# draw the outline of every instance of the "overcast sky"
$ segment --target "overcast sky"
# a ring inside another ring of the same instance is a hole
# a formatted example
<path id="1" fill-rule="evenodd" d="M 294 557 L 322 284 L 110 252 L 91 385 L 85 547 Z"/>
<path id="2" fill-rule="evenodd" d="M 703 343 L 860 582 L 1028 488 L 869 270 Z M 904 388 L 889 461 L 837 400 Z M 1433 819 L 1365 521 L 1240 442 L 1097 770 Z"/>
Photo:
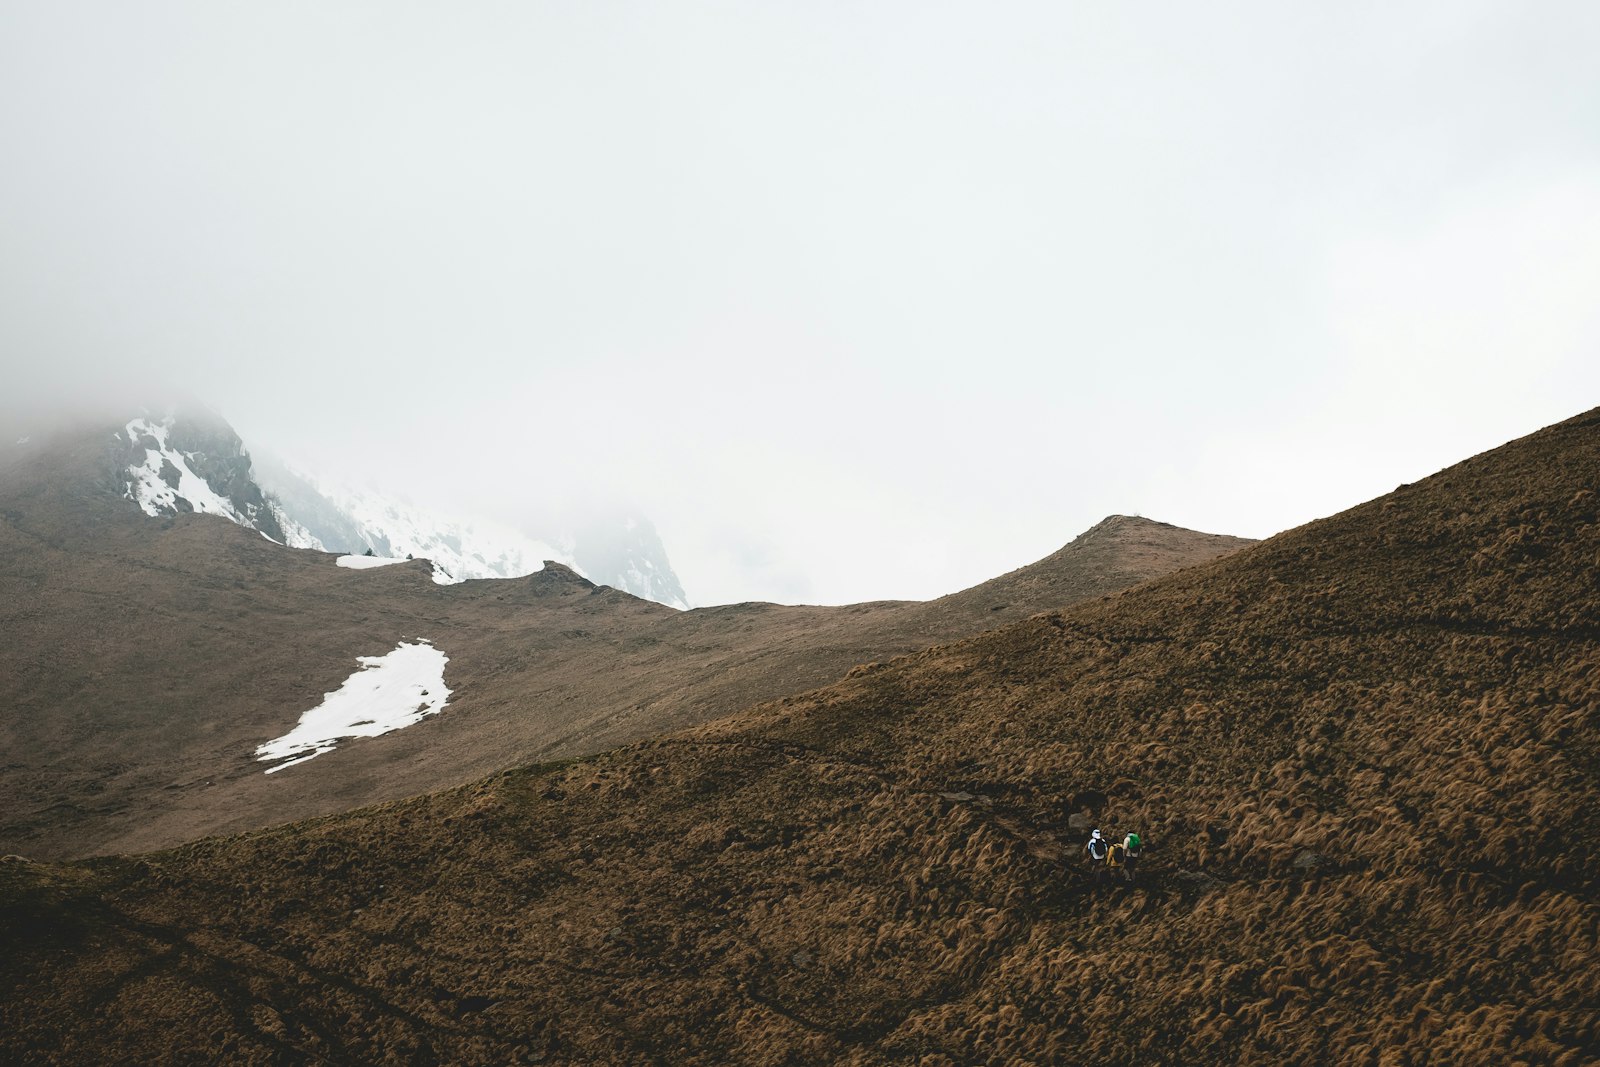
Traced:
<path id="1" fill-rule="evenodd" d="M 108 379 L 177 380 L 223 412 L 250 442 L 321 472 L 389 488 L 446 510 L 517 521 L 557 501 L 627 499 L 653 518 L 694 603 L 938 596 L 1044 556 L 1110 512 L 1259 537 L 1332 513 L 1600 401 L 1600 3 L 1075 3 L 646 3 L 0 2 L 0 353 L 11 389 L 85 390 Z"/>

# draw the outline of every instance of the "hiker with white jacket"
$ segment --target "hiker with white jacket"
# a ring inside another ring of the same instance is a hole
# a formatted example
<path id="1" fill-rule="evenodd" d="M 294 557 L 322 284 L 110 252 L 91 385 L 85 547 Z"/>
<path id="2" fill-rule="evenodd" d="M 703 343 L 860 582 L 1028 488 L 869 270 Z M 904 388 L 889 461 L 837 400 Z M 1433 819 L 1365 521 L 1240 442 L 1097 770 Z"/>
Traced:
<path id="1" fill-rule="evenodd" d="M 1097 827 L 1092 832 L 1085 846 L 1085 851 L 1091 870 L 1093 881 L 1098 884 L 1104 881 L 1107 868 L 1106 862 L 1109 851 L 1109 843 Z"/>

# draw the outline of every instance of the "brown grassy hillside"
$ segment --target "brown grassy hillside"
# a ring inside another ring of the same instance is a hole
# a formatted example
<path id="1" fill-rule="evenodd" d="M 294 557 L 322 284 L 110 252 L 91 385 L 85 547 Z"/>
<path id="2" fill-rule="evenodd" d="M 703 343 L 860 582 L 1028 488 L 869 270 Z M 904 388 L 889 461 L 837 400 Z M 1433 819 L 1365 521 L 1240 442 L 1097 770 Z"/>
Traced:
<path id="1" fill-rule="evenodd" d="M 1249 543 L 1120 516 L 1106 521 L 1051 557 L 992 582 L 928 603 L 874 603 L 831 608 L 741 604 L 682 613 L 590 583 L 558 565 L 526 578 L 437 587 L 423 561 L 370 571 L 340 570 L 328 554 L 289 550 L 211 515 L 151 519 L 119 495 L 110 434 L 78 431 L 0 457 L 0 849 L 45 859 L 164 847 L 210 833 L 239 831 L 461 784 L 523 762 L 595 752 L 836 680 L 856 664 L 890 657 L 1113 591 Z M 455 692 L 444 713 L 384 737 L 344 742 L 336 751 L 269 777 L 252 755 L 256 746 L 282 734 L 357 668 L 357 656 L 383 655 L 404 638 L 427 638 L 450 657 L 444 680 Z"/>
<path id="2" fill-rule="evenodd" d="M 1600 412 L 1595 410 L 1337 516 L 1130 592 L 858 672 L 841 683 L 673 736 L 576 762 L 532 767 L 436 795 L 138 858 L 63 867 L 0 865 L 7 942 L 0 1051 L 22 1060 L 670 1063 L 1591 1063 L 1600 1061 L 1600 627 Z M 1091 889 L 1065 820 L 1086 805 L 1102 827 L 1141 830 L 1150 844 L 1142 886 Z"/>

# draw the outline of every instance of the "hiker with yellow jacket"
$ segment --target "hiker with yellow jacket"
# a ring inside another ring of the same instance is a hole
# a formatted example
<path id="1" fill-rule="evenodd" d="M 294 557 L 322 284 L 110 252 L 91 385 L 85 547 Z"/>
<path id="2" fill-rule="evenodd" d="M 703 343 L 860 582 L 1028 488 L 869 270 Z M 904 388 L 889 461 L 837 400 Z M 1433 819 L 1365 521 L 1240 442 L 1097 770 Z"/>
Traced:
<path id="1" fill-rule="evenodd" d="M 1126 854 L 1124 843 L 1119 840 L 1115 840 L 1113 834 L 1113 840 L 1109 847 L 1105 866 L 1113 879 L 1123 873 Z"/>

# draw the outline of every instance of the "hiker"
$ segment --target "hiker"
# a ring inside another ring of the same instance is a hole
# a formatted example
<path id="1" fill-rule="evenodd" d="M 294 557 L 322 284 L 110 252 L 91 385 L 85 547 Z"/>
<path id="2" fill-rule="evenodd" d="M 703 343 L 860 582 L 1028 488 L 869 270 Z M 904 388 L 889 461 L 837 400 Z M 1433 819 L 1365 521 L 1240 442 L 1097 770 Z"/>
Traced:
<path id="1" fill-rule="evenodd" d="M 1135 879 L 1135 872 L 1142 845 L 1140 837 L 1136 832 L 1127 832 L 1122 845 L 1122 867 L 1125 879 L 1130 885 Z"/>
<path id="2" fill-rule="evenodd" d="M 1106 869 L 1110 871 L 1113 878 L 1123 870 L 1126 854 L 1124 843 L 1120 841 L 1114 841 L 1109 848 L 1106 861 Z"/>
<path id="3" fill-rule="evenodd" d="M 1106 868 L 1105 862 L 1109 851 L 1109 843 L 1102 835 L 1100 829 L 1094 829 L 1084 848 L 1090 864 L 1094 882 L 1098 884 L 1104 880 Z"/>

